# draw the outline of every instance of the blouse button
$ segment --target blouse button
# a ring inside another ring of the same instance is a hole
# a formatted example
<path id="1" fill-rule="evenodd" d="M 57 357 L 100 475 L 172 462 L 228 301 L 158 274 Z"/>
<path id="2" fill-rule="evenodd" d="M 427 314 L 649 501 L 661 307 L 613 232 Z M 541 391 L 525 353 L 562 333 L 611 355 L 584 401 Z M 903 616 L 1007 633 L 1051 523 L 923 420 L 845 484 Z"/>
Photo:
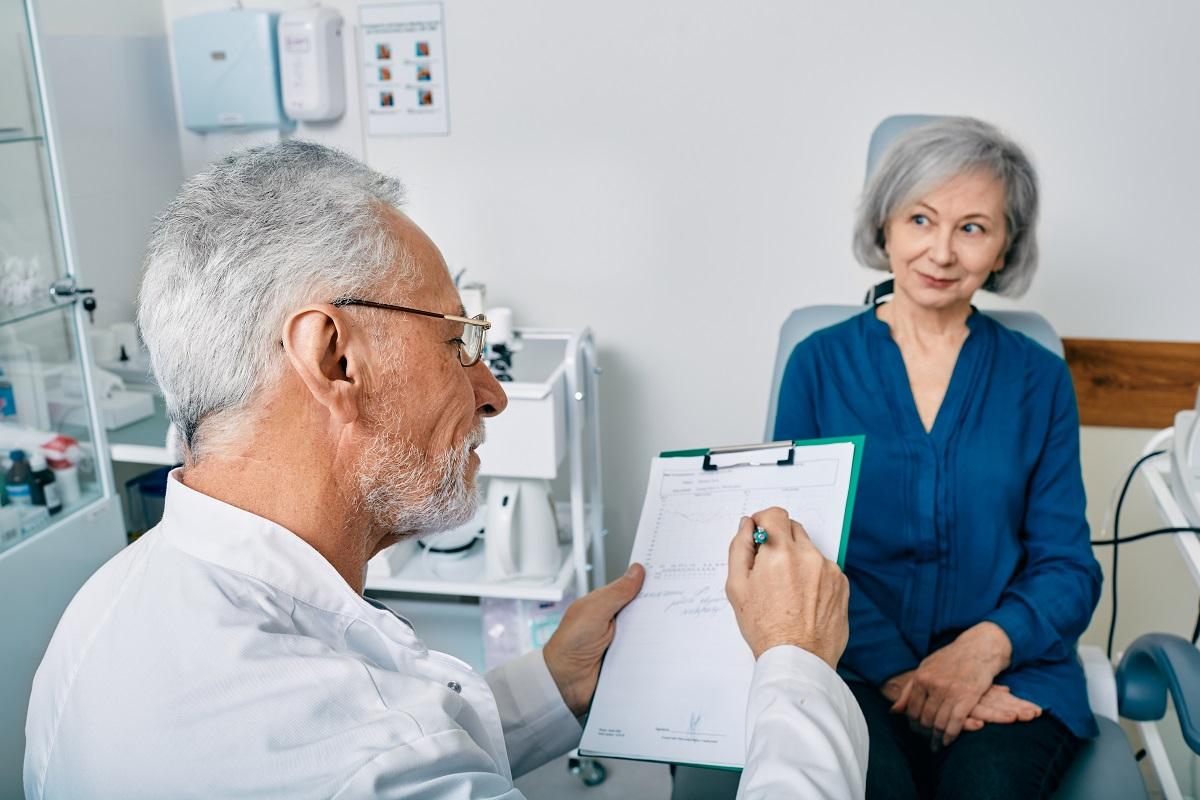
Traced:
<path id="1" fill-rule="evenodd" d="M 458 682 L 454 681 L 450 681 L 447 683 L 447 687 L 456 693 L 461 693 L 462 687 Z"/>

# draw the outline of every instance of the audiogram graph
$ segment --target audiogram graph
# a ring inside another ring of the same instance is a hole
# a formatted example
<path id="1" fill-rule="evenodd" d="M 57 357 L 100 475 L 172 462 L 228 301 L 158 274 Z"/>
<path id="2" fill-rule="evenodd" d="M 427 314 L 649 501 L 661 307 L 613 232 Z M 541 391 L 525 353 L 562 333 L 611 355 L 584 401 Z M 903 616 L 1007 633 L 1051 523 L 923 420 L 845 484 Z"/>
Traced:
<path id="1" fill-rule="evenodd" d="M 664 470 L 657 488 L 657 503 L 648 503 L 642 523 L 644 540 L 641 557 L 652 578 L 671 580 L 711 580 L 723 576 L 727 569 L 728 548 L 742 518 L 768 507 L 779 506 L 804 527 L 814 541 L 829 540 L 831 503 L 838 476 L 838 460 L 829 458 L 818 458 L 787 468 L 769 467 L 698 473 L 693 469 L 676 471 Z"/>

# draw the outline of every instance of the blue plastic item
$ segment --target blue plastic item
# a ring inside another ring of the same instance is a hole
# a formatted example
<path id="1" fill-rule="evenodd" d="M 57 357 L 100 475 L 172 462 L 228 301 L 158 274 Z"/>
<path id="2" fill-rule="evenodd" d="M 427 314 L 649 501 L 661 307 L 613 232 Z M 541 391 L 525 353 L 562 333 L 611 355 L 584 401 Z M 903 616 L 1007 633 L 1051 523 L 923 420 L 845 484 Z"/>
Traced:
<path id="1" fill-rule="evenodd" d="M 4 371 L 0 368 L 0 417 L 14 417 L 17 411 L 16 406 L 14 390 L 11 382 L 4 379 Z"/>
<path id="2" fill-rule="evenodd" d="M 274 128 L 289 130 L 295 125 L 283 112 L 280 92 L 276 30 L 278 14 L 264 11 L 230 10 L 209 12 L 175 19 L 172 29 L 172 40 L 184 127 L 197 132 Z"/>
<path id="3" fill-rule="evenodd" d="M 1184 739 L 1193 752 L 1200 754 L 1200 652 L 1194 644 L 1179 636 L 1162 633 L 1141 635 L 1127 648 L 1116 672 L 1120 716 L 1137 721 L 1157 721 L 1165 715 L 1168 692 L 1173 700 Z"/>
<path id="4" fill-rule="evenodd" d="M 127 526 L 131 532 L 138 535 L 151 529 L 159 523 L 163 514 L 168 476 L 173 467 L 161 467 L 128 480 L 125 485 L 129 509 L 127 520 Z"/>

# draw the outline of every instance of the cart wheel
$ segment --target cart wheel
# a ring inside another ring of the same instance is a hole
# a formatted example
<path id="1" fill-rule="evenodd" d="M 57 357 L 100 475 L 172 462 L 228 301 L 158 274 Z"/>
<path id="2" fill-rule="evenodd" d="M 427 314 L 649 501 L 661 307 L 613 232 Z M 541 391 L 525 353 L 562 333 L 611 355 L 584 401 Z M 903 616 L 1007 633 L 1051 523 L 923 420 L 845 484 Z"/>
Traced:
<path id="1" fill-rule="evenodd" d="M 607 777 L 607 768 L 599 761 L 592 759 L 583 759 L 580 771 L 580 777 L 585 786 L 594 787 L 604 783 Z"/>

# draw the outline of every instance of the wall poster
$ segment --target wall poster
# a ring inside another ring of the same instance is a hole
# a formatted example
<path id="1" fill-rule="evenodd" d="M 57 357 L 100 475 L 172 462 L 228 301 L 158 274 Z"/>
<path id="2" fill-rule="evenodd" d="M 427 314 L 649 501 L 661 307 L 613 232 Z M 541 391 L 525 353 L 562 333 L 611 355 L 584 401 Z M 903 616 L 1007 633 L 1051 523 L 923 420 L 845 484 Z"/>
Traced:
<path id="1" fill-rule="evenodd" d="M 445 135 L 449 133 L 449 124 L 443 2 L 426 2 L 367 4 L 359 7 L 360 49 L 363 95 L 368 136 L 406 135 Z"/>

